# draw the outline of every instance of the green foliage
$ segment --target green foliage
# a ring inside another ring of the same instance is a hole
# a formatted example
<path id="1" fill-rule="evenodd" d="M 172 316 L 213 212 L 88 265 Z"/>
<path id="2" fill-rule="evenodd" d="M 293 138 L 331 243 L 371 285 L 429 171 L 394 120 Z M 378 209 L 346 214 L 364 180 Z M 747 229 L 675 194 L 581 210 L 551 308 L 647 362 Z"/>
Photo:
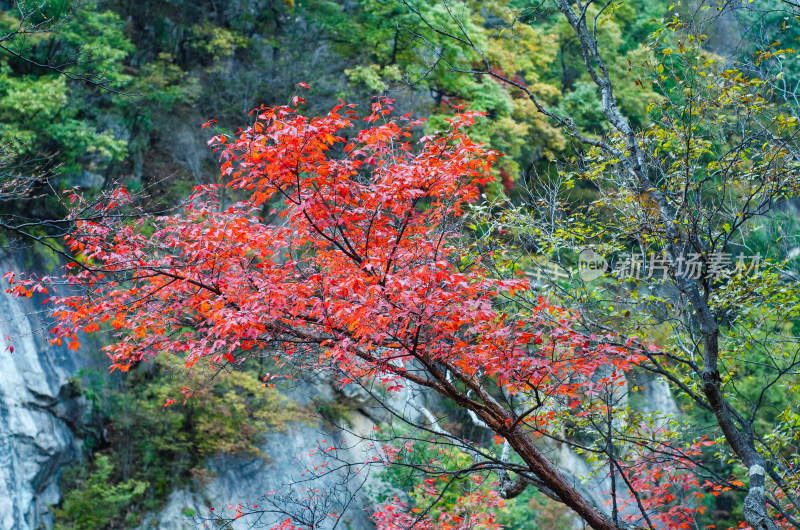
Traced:
<path id="1" fill-rule="evenodd" d="M 474 465 L 474 459 L 459 449 L 448 446 L 443 447 L 423 441 L 412 434 L 399 452 L 399 460 L 379 473 L 380 481 L 368 489 L 369 494 L 376 504 L 383 503 L 399 492 L 404 496 L 403 501 L 408 502 L 411 509 L 424 510 L 429 509 L 431 514 L 438 514 L 450 512 L 457 501 L 464 494 L 481 488 L 486 489 L 488 474 L 469 477 L 459 475 L 456 471 Z M 393 427 L 392 436 L 400 436 L 390 442 L 394 444 L 401 443 L 403 434 L 409 434 L 403 428 Z M 436 488 L 441 493 L 433 505 L 429 487 Z"/>
<path id="2" fill-rule="evenodd" d="M 420 512 L 427 509 L 434 519 L 440 514 L 452 512 L 460 496 L 479 491 L 487 492 L 495 488 L 493 481 L 497 479 L 491 472 L 478 475 L 458 474 L 458 470 L 467 469 L 476 463 L 471 456 L 455 448 L 446 449 L 418 439 L 413 434 L 410 438 L 418 441 L 403 443 L 398 464 L 389 466 L 379 474 L 381 481 L 367 489 L 371 499 L 376 505 L 385 502 L 396 494 L 401 493 L 403 501 L 409 503 L 410 510 Z M 572 520 L 565 512 L 562 505 L 544 497 L 535 487 L 529 486 L 517 497 L 505 501 L 504 506 L 498 513 L 498 522 L 510 530 L 545 530 L 570 527 Z M 392 430 L 392 436 L 411 434 L 395 426 Z M 430 491 L 431 486 L 441 493 L 435 497 L 435 503 L 431 505 L 434 498 Z"/>
<path id="3" fill-rule="evenodd" d="M 18 161 L 58 153 L 58 172 L 63 175 L 79 173 L 83 169 L 95 171 L 123 159 L 126 153 L 126 141 L 102 120 L 96 91 L 73 85 L 65 76 L 42 69 L 32 69 L 30 65 L 7 55 L 0 56 L 0 144 L 9 144 Z M 95 4 L 87 3 L 54 32 L 38 34 L 30 48 L 33 58 L 43 64 L 74 63 L 67 69 L 76 75 L 92 71 L 102 72 L 102 76 L 118 89 L 123 88 L 131 78 L 122 73 L 122 61 L 134 48 L 124 35 L 120 18 L 112 12 L 99 10 Z M 1 27 L 7 31 L 16 21 L 10 12 L 3 12 Z M 99 103 L 108 98 L 101 96 Z M 83 52 L 79 60 L 73 59 Z"/>
<path id="4" fill-rule="evenodd" d="M 593 87 L 575 77 L 572 92 L 560 100 L 558 108 L 571 115 L 587 135 L 599 135 L 617 151 L 590 148 L 551 181 L 555 192 L 539 196 L 525 208 L 505 208 L 492 222 L 484 209 L 474 209 L 485 216 L 474 224 L 486 247 L 502 246 L 518 265 L 534 270 L 536 264 L 550 261 L 566 270 L 575 270 L 575 256 L 588 247 L 609 259 L 613 255 L 660 257 L 666 248 L 683 259 L 696 252 L 707 265 L 695 278 L 705 299 L 687 302 L 674 264 L 664 277 L 645 264 L 639 273 L 583 281 L 578 274 L 548 282 L 562 289 L 561 298 L 569 300 L 589 322 L 628 337 L 642 337 L 667 352 L 663 357 L 651 357 L 644 366 L 671 377 L 678 400 L 689 422 L 670 424 L 669 431 L 698 437 L 704 426 L 718 422 L 709 407 L 698 407 L 708 383 L 703 377 L 706 349 L 697 315 L 705 301 L 719 330 L 715 343 L 725 404 L 746 418 L 738 427 L 758 441 L 756 448 L 780 470 L 796 466 L 797 437 L 789 433 L 796 423 L 798 387 L 797 366 L 800 299 L 796 259 L 797 212 L 768 211 L 775 204 L 791 204 L 800 189 L 796 156 L 797 106 L 785 103 L 779 76 L 766 67 L 764 77 L 732 68 L 728 61 L 705 47 L 705 36 L 691 33 L 677 17 L 654 32 L 649 51 L 637 51 L 642 84 L 653 88 L 641 91 L 647 119 L 637 124 L 630 106 L 625 114 L 634 125 L 650 184 L 633 183 L 620 167 L 629 145 L 619 132 L 591 125 L 601 119 Z M 703 462 L 721 476 L 746 477 L 747 472 L 719 430 L 715 431 L 717 453 L 705 455 Z M 715 524 L 735 526 L 742 515 L 743 491 L 728 491 L 707 500 Z M 748 272 L 730 273 L 740 252 L 750 257 L 760 253 L 761 266 Z M 734 256 L 727 275 L 708 274 L 710 264 L 720 255 Z M 629 410 L 627 422 L 656 424 L 657 419 Z M 580 440 L 584 425 L 578 421 L 564 427 L 569 436 Z M 783 65 L 783 56 L 794 53 L 777 49 L 774 62 Z M 497 269 L 501 275 L 513 272 L 503 265 L 503 253 Z M 578 187 L 593 193 L 577 198 Z M 656 204 L 652 192 L 657 190 L 663 202 Z M 759 58 L 766 65 L 768 52 Z"/>
<path id="5" fill-rule="evenodd" d="M 353 408 L 346 403 L 338 401 L 323 401 L 316 404 L 316 412 L 326 421 L 333 425 L 347 427 L 352 427 L 352 423 L 351 416 Z"/>
<path id="6" fill-rule="evenodd" d="M 100 9 L 96 2 L 87 2 L 82 4 L 68 20 L 63 29 L 57 32 L 54 38 L 58 39 L 63 47 L 61 53 L 76 53 L 84 50 L 86 60 L 75 66 L 77 71 L 98 72 L 111 82 L 113 87 L 119 90 L 126 86 L 131 80 L 131 76 L 124 73 L 123 62 L 136 48 L 125 35 L 123 29 L 124 24 L 119 15 L 109 10 Z"/>
<path id="7" fill-rule="evenodd" d="M 572 521 L 559 504 L 547 498 L 533 487 L 528 487 L 523 493 L 516 497 L 506 501 L 505 509 L 499 512 L 499 521 L 506 530 L 544 530 L 566 528 L 572 527 Z"/>
<path id="8" fill-rule="evenodd" d="M 396 65 L 392 65 L 382 68 L 379 65 L 374 64 L 366 66 L 357 65 L 355 68 L 345 70 L 345 74 L 354 85 L 362 85 L 375 94 L 383 93 L 388 87 L 387 81 L 397 81 L 401 79 L 401 73 Z"/>
<path id="9" fill-rule="evenodd" d="M 0 61 L 0 140 L 11 142 L 20 159 L 59 152 L 60 174 L 77 176 L 84 170 L 136 185 L 169 174 L 195 185 L 213 173 L 212 160 L 199 152 L 179 153 L 187 148 L 174 140 L 176 132 L 182 141 L 192 135 L 202 150 L 205 138 L 198 127 L 211 116 L 223 126 L 238 123 L 256 105 L 288 102 L 298 81 L 311 81 L 313 100 L 323 107 L 335 96 L 367 103 L 374 93 L 400 94 L 401 104 L 421 116 L 431 116 L 427 131 L 440 130 L 453 105 L 466 104 L 489 115 L 474 130 L 475 137 L 507 155 L 496 169 L 502 186 L 489 191 L 493 194 L 512 191 L 518 178 L 528 180 L 533 172 L 543 170 L 558 155 L 569 148 L 565 137 L 518 91 L 486 77 L 456 73 L 429 53 L 431 48 L 443 52 L 455 65 L 469 69 L 481 60 L 447 39 L 427 34 L 425 25 L 401 3 L 385 0 L 360 0 L 350 3 L 315 0 L 292 2 L 261 0 L 220 9 L 213 3 L 160 2 L 149 0 L 134 3 L 112 0 L 82 4 L 64 26 L 52 34 L 37 35 L 33 41 L 37 59 L 43 60 L 56 49 L 62 58 L 81 50 L 88 61 L 77 64 L 77 72 L 99 72 L 125 95 L 114 95 L 37 70 L 6 57 Z M 603 131 L 596 94 L 588 86 L 578 51 L 558 17 L 547 11 L 542 17 L 519 17 L 513 28 L 503 29 L 510 15 L 519 15 L 521 6 L 510 0 L 468 4 L 463 18 L 466 29 L 502 74 L 520 81 L 545 102 L 576 114 L 588 130 Z M 622 107 L 638 123 L 647 121 L 643 95 L 630 66 L 641 53 L 639 44 L 665 6 L 651 0 L 636 0 L 611 9 L 598 37 L 617 54 L 611 65 Z M 450 16 L 438 0 L 414 3 L 429 20 L 454 30 Z M 13 28 L 14 12 L 4 10 L 0 27 Z M 396 90 L 415 83 L 408 97 Z M 416 34 L 430 39 L 429 45 L 422 45 Z M 169 185 L 157 192 L 170 194 Z"/>
<path id="10" fill-rule="evenodd" d="M 172 489 L 203 482 L 211 476 L 203 466 L 209 458 L 223 454 L 248 458 L 265 456 L 258 446 L 267 432 L 284 430 L 289 422 L 298 421 L 301 410 L 273 389 L 264 386 L 254 372 L 226 371 L 217 375 L 210 386 L 187 397 L 185 405 L 177 402 L 165 407 L 166 400 L 180 398 L 183 383 L 170 374 L 155 377 L 154 372 L 142 369 L 114 382 L 105 374 L 89 373 L 84 376 L 85 395 L 91 399 L 108 435 L 108 440 L 92 442 L 97 459 L 96 471 L 90 473 L 80 464 L 65 474 L 61 488 L 69 493 L 55 515 L 69 528 L 97 528 L 119 523 L 126 515 L 113 507 L 128 506 L 137 515 L 158 508 Z M 93 513 L 90 526 L 83 526 L 81 511 L 95 502 L 97 483 L 106 483 L 115 496 L 103 501 L 108 508 Z M 129 496 L 122 501 L 122 493 L 128 492 Z M 191 377 L 203 377 L 198 372 Z"/>
<path id="11" fill-rule="evenodd" d="M 136 89 L 142 99 L 153 104 L 153 110 L 169 110 L 180 104 L 190 104 L 198 100 L 200 87 L 197 78 L 191 76 L 175 64 L 175 58 L 170 54 L 162 52 L 152 61 L 143 66 L 135 83 Z"/>
<path id="12" fill-rule="evenodd" d="M 122 513 L 127 515 L 124 519 L 129 522 L 136 522 L 136 513 L 131 511 L 131 505 L 142 497 L 148 485 L 147 481 L 131 480 L 114 483 L 119 478 L 115 476 L 117 470 L 108 456 L 98 455 L 91 471 L 84 467 L 72 468 L 74 476 L 70 478 L 75 484 L 74 488 L 66 493 L 60 509 L 56 510 L 58 521 L 55 527 L 57 530 L 66 529 L 87 530 L 106 527 L 110 521 L 121 518 Z"/>

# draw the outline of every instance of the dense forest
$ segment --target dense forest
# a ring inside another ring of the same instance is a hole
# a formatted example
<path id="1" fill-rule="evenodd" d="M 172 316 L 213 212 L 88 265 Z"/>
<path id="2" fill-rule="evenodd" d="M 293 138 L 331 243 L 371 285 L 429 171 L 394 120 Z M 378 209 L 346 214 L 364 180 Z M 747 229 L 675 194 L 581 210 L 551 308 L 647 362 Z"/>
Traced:
<path id="1" fill-rule="evenodd" d="M 615 1 L 215 0 L 21 0 L 0 2 L 0 241 L 9 297 L 35 300 L 33 335 L 83 359 L 56 393 L 59 401 L 82 404 L 73 422 L 74 456 L 45 470 L 58 487 L 35 516 L 0 500 L 1 528 L 334 528 L 341 521 L 350 528 L 750 528 L 754 530 L 800 528 L 800 148 L 798 144 L 800 7 L 788 1 Z M 221 455 L 263 464 L 268 484 L 275 440 L 300 437 L 298 428 L 320 433 L 300 455 L 284 455 L 298 473 L 249 499 L 220 493 Z M 183 491 L 197 500 L 168 523 L 157 515 Z M 16 333 L 6 331 L 0 376 L 13 361 Z M 31 492 L 45 499 L 43 473 L 36 472 Z M 0 405 L 2 430 L 13 424 Z"/>

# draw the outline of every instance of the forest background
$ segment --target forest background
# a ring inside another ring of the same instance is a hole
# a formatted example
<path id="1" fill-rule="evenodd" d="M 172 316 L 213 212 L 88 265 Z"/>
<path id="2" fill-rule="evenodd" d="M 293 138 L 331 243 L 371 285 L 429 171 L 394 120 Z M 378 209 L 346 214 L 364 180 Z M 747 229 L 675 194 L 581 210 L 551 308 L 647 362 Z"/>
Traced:
<path id="1" fill-rule="evenodd" d="M 186 197 L 194 186 L 217 181 L 219 162 L 206 144 L 210 134 L 200 126 L 212 118 L 219 133 L 230 133 L 249 122 L 252 108 L 289 103 L 301 81 L 310 84 L 304 114 L 323 114 L 340 99 L 368 108 L 376 94 L 396 99 L 397 111 L 428 119 L 420 135 L 441 129 L 456 104 L 487 113 L 470 134 L 506 155 L 495 168 L 498 183 L 485 190 L 487 198 L 515 200 L 543 178 L 557 177 L 557 161 L 573 158 L 582 150 L 520 90 L 490 77 L 453 72 L 419 37 L 423 22 L 403 4 L 389 0 L 307 1 L 113 1 L 55 2 L 44 3 L 42 15 L 64 22 L 44 31 L 1 43 L 7 53 L 0 54 L 0 141 L 3 169 L 47 178 L 26 198 L 5 203 L 2 218 L 56 219 L 65 212 L 56 192 L 77 187 L 91 193 L 122 183 L 134 191 L 146 190 L 152 209 L 168 208 Z M 259 366 L 221 378 L 188 404 L 163 408 L 164 401 L 187 383 L 164 362 L 141 366 L 129 374 L 108 376 L 101 358 L 96 369 L 75 374 L 75 390 L 91 398 L 94 417 L 84 443 L 85 460 L 62 473 L 63 502 L 54 508 L 57 526 L 65 528 L 131 527 L 146 513 L 159 508 L 173 489 L 209 480 L 203 463 L 218 452 L 257 456 L 260 434 L 312 413 L 336 421 L 348 415 L 347 398 L 305 409 L 288 401 L 279 391 L 260 387 Z M 609 132 L 599 93 L 583 66 L 580 47 L 567 23 L 555 15 L 519 27 L 511 40 L 500 28 L 509 12 L 524 7 L 511 0 L 471 3 L 470 30 L 498 73 L 520 84 L 558 113 L 568 115 L 590 136 Z M 671 16 L 688 16 L 699 7 L 654 0 L 633 0 L 620 4 L 602 26 L 600 38 L 620 109 L 634 127 L 647 126 L 657 90 L 639 79 L 635 67 L 648 52 L 644 44 Z M 765 15 L 758 14 L 759 32 L 738 17 L 720 17 L 711 28 L 703 48 L 727 60 L 748 60 L 764 34 L 778 35 L 786 42 L 796 39 L 796 19 L 777 1 Z M 546 499 L 531 493 L 510 502 L 503 521 L 510 528 L 546 528 L 565 523 Z M 52 272 L 61 264 L 56 254 L 17 238 L 12 229 L 2 233 L 6 248 L 22 248 L 29 262 Z M 740 521 L 741 493 L 728 492 L 715 497 L 709 511 L 720 528 Z M 0 3 L 0 32 L 11 33 L 21 20 L 11 2 Z M 434 0 L 414 4 L 431 20 L 446 20 L 447 12 Z M 435 43 L 438 54 L 463 58 L 467 52 L 444 37 Z M 796 57 L 788 54 L 783 66 L 790 84 L 800 79 Z M 572 198 L 588 202 L 595 196 L 593 188 L 577 186 Z M 40 65 L 65 63 L 68 75 Z M 46 222 L 32 235 L 49 236 Z M 778 398 L 790 403 L 797 395 L 789 393 Z M 14 54 L 24 48 L 26 60 Z"/>

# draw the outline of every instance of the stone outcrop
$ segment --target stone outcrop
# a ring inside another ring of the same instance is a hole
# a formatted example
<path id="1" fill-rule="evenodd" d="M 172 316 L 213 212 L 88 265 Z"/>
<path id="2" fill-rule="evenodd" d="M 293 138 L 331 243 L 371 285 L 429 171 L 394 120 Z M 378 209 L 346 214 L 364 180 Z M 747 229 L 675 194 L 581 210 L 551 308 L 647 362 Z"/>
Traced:
<path id="1" fill-rule="evenodd" d="M 272 490 L 285 491 L 290 488 L 299 493 L 300 489 L 325 491 L 331 488 L 326 482 L 335 481 L 333 476 L 302 482 L 308 477 L 301 477 L 307 462 L 306 455 L 324 439 L 329 443 L 344 434 L 327 432 L 314 425 L 295 424 L 288 426 L 287 431 L 269 433 L 260 448 L 268 459 L 221 456 L 213 459 L 206 467 L 215 477 L 196 491 L 185 489 L 174 491 L 169 495 L 166 506 L 157 513 L 148 515 L 140 529 L 157 528 L 161 530 L 188 530 L 200 527 L 213 513 L 229 516 L 234 513 L 228 506 L 242 504 L 263 505 L 263 496 Z M 366 511 L 365 497 L 361 495 L 349 506 L 341 522 L 350 530 L 367 530 L 374 529 Z M 254 517 L 246 517 L 230 525 L 233 530 L 258 527 L 261 522 L 268 527 L 273 518 L 268 516 L 259 521 Z M 358 413 L 350 418 L 352 432 L 369 432 L 374 425 L 370 420 Z M 356 445 L 347 456 L 354 459 L 363 458 Z M 346 440 L 339 438 L 339 442 L 356 442 L 356 439 Z"/>
<path id="2" fill-rule="evenodd" d="M 59 502 L 60 495 L 57 483 L 60 469 L 80 455 L 80 450 L 74 433 L 80 429 L 88 404 L 73 388 L 68 380 L 82 364 L 78 354 L 63 347 L 54 347 L 47 344 L 41 332 L 42 325 L 36 306 L 41 307 L 41 300 L 17 299 L 7 294 L 4 287 L 0 292 L 0 529 L 25 530 L 53 526 L 48 506 Z M 14 269 L 14 263 L 5 260 L 0 267 L 4 270 Z"/>

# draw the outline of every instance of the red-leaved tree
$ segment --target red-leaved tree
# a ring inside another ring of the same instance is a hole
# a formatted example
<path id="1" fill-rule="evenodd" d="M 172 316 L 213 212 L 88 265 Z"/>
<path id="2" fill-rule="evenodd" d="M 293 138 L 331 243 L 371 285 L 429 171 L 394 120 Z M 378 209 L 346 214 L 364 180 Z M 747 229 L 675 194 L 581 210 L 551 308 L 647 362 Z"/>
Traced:
<path id="1" fill-rule="evenodd" d="M 625 375 L 641 358 L 640 351 L 611 337 L 581 334 L 576 316 L 530 291 L 527 280 L 495 280 L 465 245 L 460 223 L 465 205 L 479 196 L 479 187 L 492 180 L 491 165 L 497 155 L 472 141 L 465 131 L 480 115 L 466 110 L 449 120 L 449 130 L 411 143 L 412 131 L 418 122 L 392 117 L 389 100 L 375 103 L 363 129 L 355 128 L 356 110 L 342 104 L 323 117 L 306 118 L 291 107 L 260 108 L 252 126 L 234 136 L 215 136 L 222 160 L 222 184 L 198 188 L 181 214 L 141 218 L 136 222 L 118 212 L 132 207 L 125 190 L 116 190 L 97 206 L 96 217 L 76 219 L 66 242 L 79 259 L 67 268 L 64 278 L 81 294 L 49 298 L 55 320 L 53 339 L 77 348 L 80 332 L 108 331 L 112 341 L 105 348 L 114 369 L 126 371 L 140 361 L 163 353 L 180 356 L 188 367 L 201 362 L 215 368 L 265 354 L 328 373 L 342 384 L 381 383 L 392 399 L 414 410 L 428 442 L 444 444 L 470 457 L 470 465 L 443 470 L 433 458 L 417 468 L 434 476 L 495 475 L 492 488 L 467 492 L 449 513 L 406 510 L 401 498 L 377 508 L 374 518 L 381 528 L 433 527 L 466 528 L 494 526 L 494 509 L 529 485 L 567 506 L 593 528 L 689 528 L 705 489 L 725 487 L 724 478 L 702 486 L 694 476 L 704 440 L 685 441 L 668 426 L 657 427 L 634 415 L 619 398 Z M 581 427 L 586 431 L 573 440 L 608 486 L 605 505 L 594 501 L 541 449 Z M 422 404 L 425 393 L 456 405 L 474 424 L 492 432 L 497 445 L 467 439 Z M 371 463 L 403 466 L 414 444 L 383 439 Z M 46 280 L 25 277 L 10 288 L 19 295 L 51 288 Z M 283 204 L 273 222 L 264 221 L 270 204 L 279 199 Z M 308 527 L 290 516 L 275 526 Z M 221 194 L 242 198 L 230 206 L 221 204 Z M 83 198 L 74 196 L 75 204 L 85 212 Z M 437 477 L 427 484 L 435 494 Z"/>

